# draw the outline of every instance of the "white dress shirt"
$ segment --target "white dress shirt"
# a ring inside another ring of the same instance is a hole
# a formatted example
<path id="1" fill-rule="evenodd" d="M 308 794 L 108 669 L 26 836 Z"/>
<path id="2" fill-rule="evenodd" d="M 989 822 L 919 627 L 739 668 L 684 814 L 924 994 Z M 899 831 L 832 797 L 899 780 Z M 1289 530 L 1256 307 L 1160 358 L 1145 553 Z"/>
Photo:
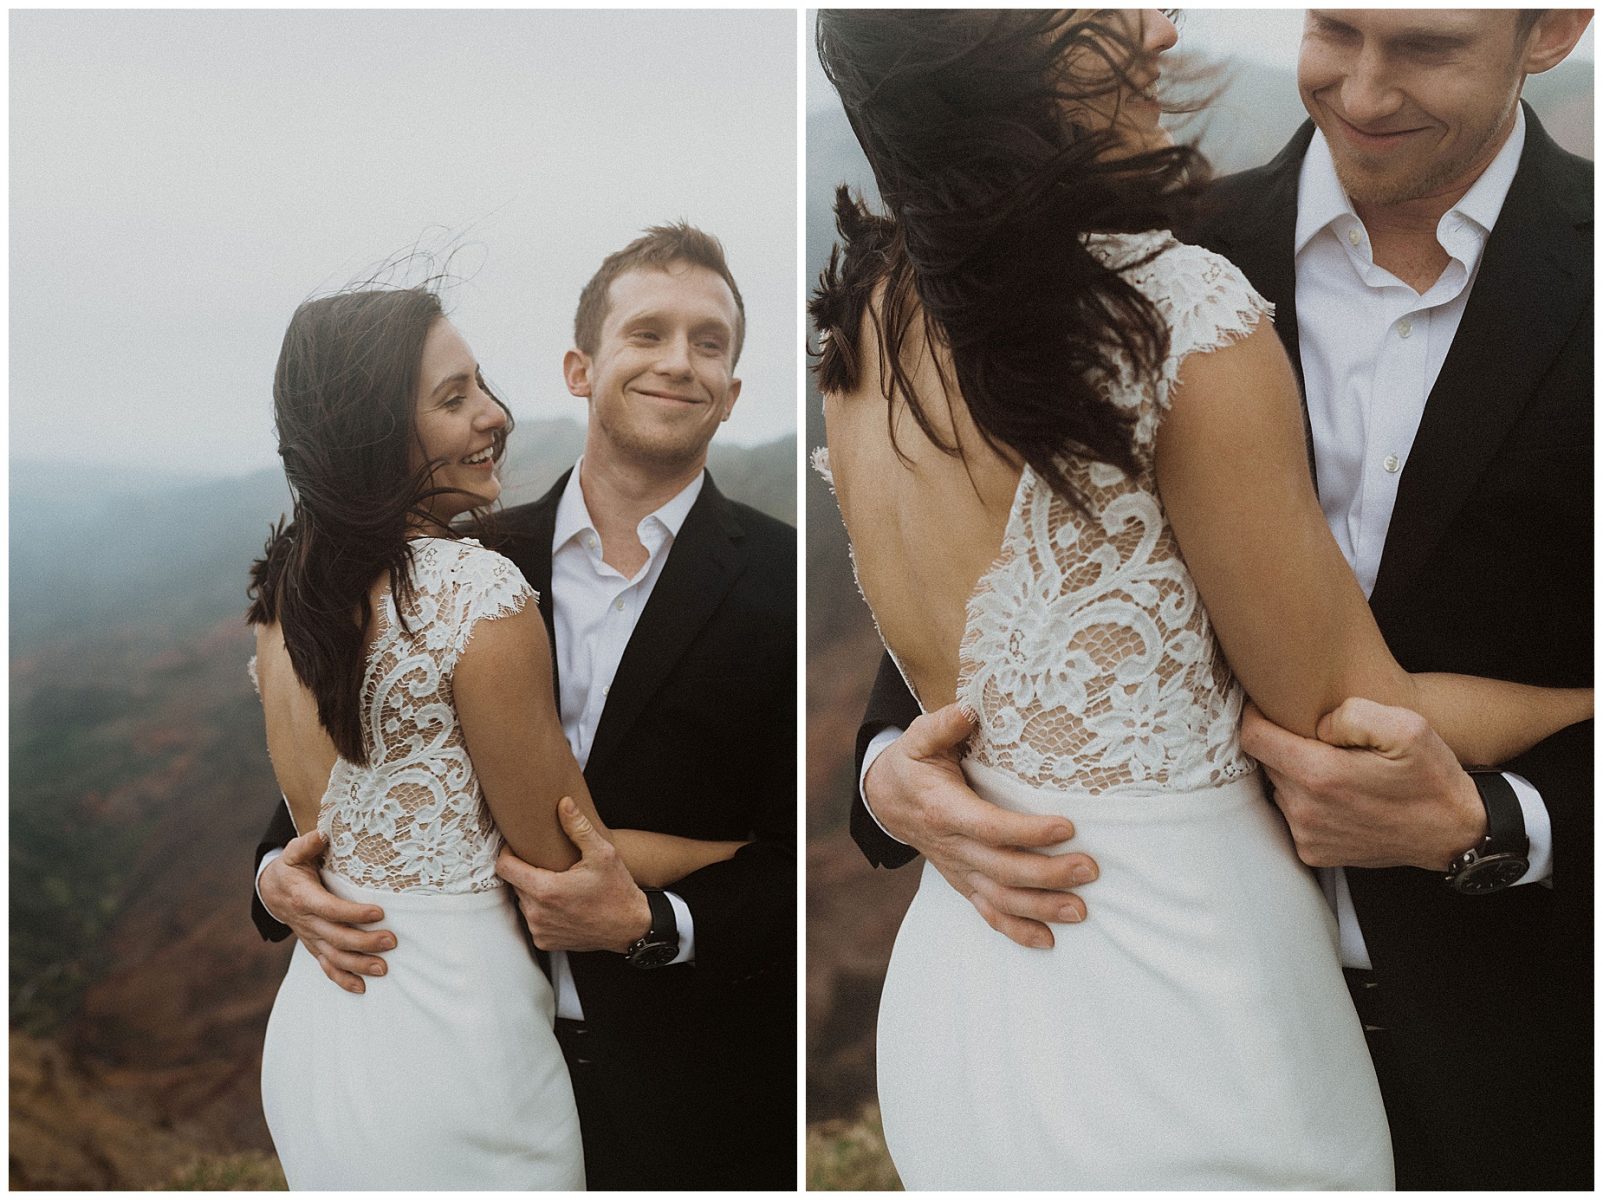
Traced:
<path id="1" fill-rule="evenodd" d="M 551 594 L 554 622 L 560 713 L 565 736 L 582 769 L 587 761 L 613 679 L 637 623 L 664 568 L 672 544 L 703 487 L 705 472 L 637 526 L 637 535 L 648 553 L 647 562 L 629 579 L 603 561 L 603 545 L 588 512 L 581 485 L 582 457 L 572 472 L 558 505 L 553 532 Z M 565 952 L 550 954 L 558 1017 L 582 1019 L 582 1008 Z M 672 963 L 694 960 L 694 923 L 687 905 L 676 893 L 665 892 L 675 911 L 681 950 Z"/>
<path id="2" fill-rule="evenodd" d="M 1323 514 L 1367 597 L 1374 587 L 1402 473 L 1428 398 L 1458 328 L 1486 244 L 1515 175 L 1525 136 L 1524 112 L 1516 108 L 1516 125 L 1498 155 L 1461 199 L 1438 223 L 1437 237 L 1450 263 L 1423 295 L 1374 263 L 1369 235 L 1340 185 L 1326 139 L 1316 131 L 1301 167 L 1294 249 L 1299 347 Z M 1521 776 L 1505 772 L 1520 802 L 1530 843 L 1530 868 L 1518 883 L 1546 881 L 1551 875 L 1551 820 L 1537 790 Z M 1343 966 L 1371 967 L 1343 868 L 1320 869 L 1320 882 L 1337 914 Z M 860 796 L 869 766 L 901 732 L 891 727 L 874 736 L 867 748 L 858 782 Z"/>
<path id="3" fill-rule="evenodd" d="M 605 702 L 626 646 L 660 576 L 674 540 L 703 487 L 705 472 L 637 526 L 637 535 L 649 554 L 646 563 L 629 579 L 603 562 L 603 546 L 585 505 L 581 483 L 582 457 L 570 476 L 558 506 L 553 534 L 551 595 L 554 617 L 560 712 L 565 736 L 582 769 L 586 764 Z M 582 1008 L 565 951 L 549 954 L 559 1017 L 582 1020 Z M 664 892 L 675 911 L 680 949 L 672 963 L 694 961 L 694 928 L 689 906 L 676 893 Z M 276 849 L 263 856 L 256 877 L 280 854 Z"/>
<path id="4" fill-rule="evenodd" d="M 1516 125 L 1498 155 L 1459 201 L 1439 220 L 1435 236 L 1450 260 L 1440 276 L 1422 295 L 1373 261 L 1371 239 L 1340 184 L 1326 139 L 1316 131 L 1301 166 L 1294 245 L 1298 338 L 1322 509 L 1335 538 L 1367 597 L 1374 588 L 1401 478 L 1429 396 L 1460 324 L 1484 249 L 1514 178 L 1525 139 L 1524 113 L 1516 108 Z M 1551 876 L 1551 820 L 1537 790 L 1521 776 L 1505 773 L 1519 798 L 1531 847 L 1531 866 L 1519 883 L 1541 882 Z M 1371 967 L 1343 868 L 1324 868 L 1317 873 L 1337 913 L 1343 966 Z"/>

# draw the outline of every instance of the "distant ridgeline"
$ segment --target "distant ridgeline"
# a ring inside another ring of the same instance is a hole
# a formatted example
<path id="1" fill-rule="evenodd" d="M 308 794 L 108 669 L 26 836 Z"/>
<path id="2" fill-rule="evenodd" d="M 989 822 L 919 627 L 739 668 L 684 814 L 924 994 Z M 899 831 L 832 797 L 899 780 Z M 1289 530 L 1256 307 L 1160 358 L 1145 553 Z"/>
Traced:
<path id="1" fill-rule="evenodd" d="M 232 479 L 201 482 L 174 477 L 15 462 L 11 469 L 11 647 L 13 655 L 88 626 L 158 626 L 174 632 L 245 610 L 246 568 L 262 550 L 269 524 L 288 509 L 289 497 L 280 471 L 271 469 Z M 709 466 L 723 493 L 794 524 L 795 518 L 795 439 L 785 438 L 754 447 L 714 444 Z M 580 455 L 584 428 L 571 420 L 521 421 L 515 432 L 505 469 L 503 506 L 534 500 Z"/>

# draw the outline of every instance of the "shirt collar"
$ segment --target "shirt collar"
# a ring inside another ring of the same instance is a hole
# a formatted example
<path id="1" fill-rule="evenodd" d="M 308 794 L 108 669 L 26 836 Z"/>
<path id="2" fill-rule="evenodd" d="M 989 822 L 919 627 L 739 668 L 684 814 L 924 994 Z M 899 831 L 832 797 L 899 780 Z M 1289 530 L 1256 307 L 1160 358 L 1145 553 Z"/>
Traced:
<path id="1" fill-rule="evenodd" d="M 553 548 L 560 548 L 577 535 L 595 528 L 584 499 L 580 478 L 583 459 L 582 455 L 570 474 L 558 504 L 553 535 Z M 677 537 L 684 522 L 699 496 L 707 476 L 704 469 L 684 488 L 665 504 L 642 520 L 641 525 L 654 520 L 664 527 L 671 536 Z"/>
<path id="2" fill-rule="evenodd" d="M 1494 227 L 1517 171 L 1526 135 L 1526 125 L 1521 104 L 1516 104 L 1516 118 L 1514 128 L 1494 159 L 1467 192 L 1446 216 L 1451 216 L 1455 213 L 1475 221 L 1488 235 Z"/>
<path id="3" fill-rule="evenodd" d="M 1297 219 L 1294 240 L 1294 254 L 1299 254 L 1314 236 L 1339 219 L 1358 219 L 1337 176 L 1328 143 L 1322 133 L 1316 129 L 1302 163 L 1299 179 Z M 1439 231 L 1456 215 L 1473 220 L 1486 234 L 1492 230 L 1517 170 L 1525 138 L 1526 125 L 1522 105 L 1517 105 L 1514 128 L 1493 160 L 1459 201 L 1444 216 Z"/>

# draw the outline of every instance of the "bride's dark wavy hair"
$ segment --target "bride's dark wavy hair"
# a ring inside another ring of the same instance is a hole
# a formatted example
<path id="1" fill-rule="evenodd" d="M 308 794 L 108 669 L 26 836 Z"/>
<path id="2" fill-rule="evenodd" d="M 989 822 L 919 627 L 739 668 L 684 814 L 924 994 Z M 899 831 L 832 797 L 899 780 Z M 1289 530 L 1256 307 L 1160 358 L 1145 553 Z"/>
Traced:
<path id="1" fill-rule="evenodd" d="M 895 404 L 904 399 L 923 433 L 942 451 L 961 458 L 961 447 L 937 433 L 908 375 L 913 339 L 923 339 L 949 396 L 953 390 L 937 346 L 948 351 L 957 389 L 988 446 L 1029 465 L 1056 491 L 1083 508 L 1066 460 L 1096 459 L 1135 472 L 1131 420 L 1102 398 L 1102 383 L 1126 360 L 1143 379 L 1157 376 L 1168 347 L 1168 327 L 1148 300 L 1086 248 L 1085 234 L 1184 227 L 1207 181 L 1207 164 L 1192 147 L 1176 145 L 1121 156 L 1118 133 L 1074 105 L 1090 102 L 1107 111 L 1151 71 L 1150 57 L 1113 14 L 1027 10 L 824 10 L 817 17 L 817 50 L 874 175 L 887 215 L 876 214 L 841 186 L 833 209 L 840 237 L 809 307 L 821 340 L 814 369 L 824 392 L 850 391 L 858 385 L 865 315 L 878 342 L 893 442 Z"/>
<path id="2" fill-rule="evenodd" d="M 424 339 L 445 313 L 438 295 L 429 286 L 348 291 L 305 302 L 295 311 L 284 337 L 273 383 L 275 428 L 294 507 L 289 520 L 272 527 L 262 557 L 251 565 L 249 624 L 279 623 L 296 676 L 316 697 L 319 717 L 341 756 L 357 765 L 367 762 L 360 712 L 371 585 L 387 572 L 399 614 L 411 598 L 411 528 L 420 523 L 451 535 L 429 515 L 428 501 L 443 494 L 471 494 L 433 485 L 434 461 L 411 467 L 412 448 L 422 449 L 414 418 Z M 512 425 L 509 411 L 506 427 L 495 435 L 494 458 L 501 461 Z"/>

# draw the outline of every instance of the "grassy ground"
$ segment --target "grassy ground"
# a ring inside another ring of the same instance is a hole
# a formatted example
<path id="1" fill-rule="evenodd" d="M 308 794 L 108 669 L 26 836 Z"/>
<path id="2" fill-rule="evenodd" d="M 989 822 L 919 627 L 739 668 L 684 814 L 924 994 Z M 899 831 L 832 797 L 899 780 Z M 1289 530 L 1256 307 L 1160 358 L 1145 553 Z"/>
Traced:
<path id="1" fill-rule="evenodd" d="M 241 1191 L 288 1190 L 283 1174 L 274 1156 L 260 1153 L 242 1153 L 233 1155 L 201 1158 L 186 1166 L 162 1190 Z"/>
<path id="2" fill-rule="evenodd" d="M 866 1106 L 855 1120 L 836 1119 L 809 1124 L 807 1135 L 806 1187 L 810 1190 L 898 1191 L 903 1188 L 885 1148 L 877 1106 Z"/>

